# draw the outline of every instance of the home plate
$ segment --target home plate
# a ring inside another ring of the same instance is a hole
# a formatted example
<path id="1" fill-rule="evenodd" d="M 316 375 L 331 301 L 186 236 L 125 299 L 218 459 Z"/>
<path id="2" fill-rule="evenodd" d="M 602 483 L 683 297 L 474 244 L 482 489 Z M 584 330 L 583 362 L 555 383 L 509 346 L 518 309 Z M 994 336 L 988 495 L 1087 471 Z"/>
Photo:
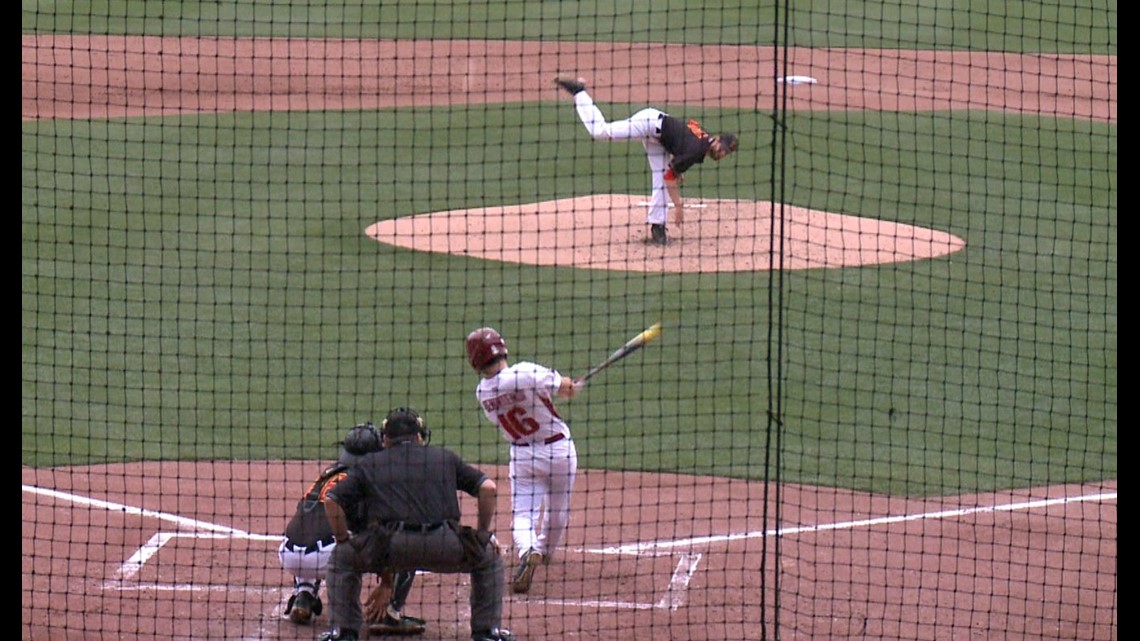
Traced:
<path id="1" fill-rule="evenodd" d="M 804 84 L 815 84 L 819 81 L 813 77 L 800 75 L 792 75 L 794 76 L 781 77 L 777 79 L 780 82 L 793 85 Z"/>
<path id="2" fill-rule="evenodd" d="M 704 208 L 708 206 L 703 203 L 695 203 L 691 204 L 687 203 L 685 205 L 686 208 Z M 648 201 L 641 201 L 637 203 L 637 206 L 648 207 L 652 204 Z M 667 203 L 667 207 L 671 208 L 675 206 L 671 203 Z"/>

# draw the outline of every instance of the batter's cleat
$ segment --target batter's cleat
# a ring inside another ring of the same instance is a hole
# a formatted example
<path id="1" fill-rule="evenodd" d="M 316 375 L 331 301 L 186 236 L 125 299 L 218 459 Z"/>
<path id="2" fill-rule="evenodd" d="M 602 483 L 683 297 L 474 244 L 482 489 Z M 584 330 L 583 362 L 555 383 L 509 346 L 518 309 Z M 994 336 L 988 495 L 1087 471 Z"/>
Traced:
<path id="1" fill-rule="evenodd" d="M 472 634 L 472 641 L 516 641 L 515 635 L 508 630 L 500 628 L 496 628 L 488 631 Z"/>
<path id="2" fill-rule="evenodd" d="M 555 78 L 555 83 L 572 95 L 574 95 L 586 89 L 585 83 L 583 78 L 572 79 L 560 77 Z"/>
<path id="3" fill-rule="evenodd" d="M 651 237 L 650 241 L 654 244 L 661 245 L 665 245 L 668 243 L 665 225 L 661 224 L 653 224 L 651 227 Z"/>
<path id="4" fill-rule="evenodd" d="M 515 593 L 525 593 L 529 590 L 535 569 L 542 561 L 543 555 L 532 549 L 528 549 L 521 557 L 513 578 L 511 584 L 512 591 Z"/>
<path id="5" fill-rule="evenodd" d="M 311 593 L 306 591 L 301 591 L 291 596 L 285 611 L 288 614 L 291 621 L 298 624 L 306 624 L 310 622 L 313 616 L 321 614 L 322 606 L 320 600 Z"/>
<path id="6" fill-rule="evenodd" d="M 417 635 L 426 632 L 426 621 L 418 618 L 404 615 L 390 606 L 379 622 L 369 624 L 369 634 L 384 635 Z"/>

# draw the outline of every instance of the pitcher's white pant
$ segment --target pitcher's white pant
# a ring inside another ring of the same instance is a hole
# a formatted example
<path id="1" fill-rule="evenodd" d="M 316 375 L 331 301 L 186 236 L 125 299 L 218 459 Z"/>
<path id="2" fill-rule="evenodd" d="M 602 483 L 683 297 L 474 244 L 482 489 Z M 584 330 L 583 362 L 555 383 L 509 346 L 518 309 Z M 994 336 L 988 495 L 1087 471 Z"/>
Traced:
<path id="1" fill-rule="evenodd" d="M 551 555 L 559 546 L 568 527 L 572 492 L 578 466 L 576 449 L 572 439 L 565 439 L 549 445 L 538 443 L 529 447 L 512 446 L 509 473 L 512 496 L 512 531 L 516 552 L 520 556 L 530 548 L 546 556 Z"/>
<path id="2" fill-rule="evenodd" d="M 607 122 L 587 91 L 581 91 L 573 95 L 577 114 L 594 140 L 641 140 L 646 153 L 652 179 L 652 189 L 647 220 L 649 224 L 666 224 L 669 198 L 665 185 L 664 175 L 672 156 L 659 142 L 661 120 L 665 113 L 657 109 L 647 108 L 622 121 Z"/>

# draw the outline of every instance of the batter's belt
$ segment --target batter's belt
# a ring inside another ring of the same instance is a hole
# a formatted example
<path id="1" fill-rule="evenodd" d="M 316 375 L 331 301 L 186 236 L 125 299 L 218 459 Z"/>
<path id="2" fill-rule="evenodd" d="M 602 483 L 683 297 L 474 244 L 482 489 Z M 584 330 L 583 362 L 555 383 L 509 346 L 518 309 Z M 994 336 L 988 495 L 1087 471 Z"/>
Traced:
<path id="1" fill-rule="evenodd" d="M 563 440 L 567 438 L 565 434 L 559 433 L 559 434 L 549 437 L 539 442 L 528 442 L 524 441 L 514 442 L 511 445 L 515 447 L 529 447 L 536 444 L 549 445 Z"/>

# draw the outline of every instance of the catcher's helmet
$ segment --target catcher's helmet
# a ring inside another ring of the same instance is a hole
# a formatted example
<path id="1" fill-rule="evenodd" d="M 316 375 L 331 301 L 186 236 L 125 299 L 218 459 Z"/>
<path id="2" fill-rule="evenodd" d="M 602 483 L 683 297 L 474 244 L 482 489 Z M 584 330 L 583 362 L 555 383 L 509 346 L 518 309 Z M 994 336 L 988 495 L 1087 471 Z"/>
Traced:
<path id="1" fill-rule="evenodd" d="M 497 331 L 489 327 L 483 327 L 473 331 L 467 336 L 466 347 L 470 365 L 477 370 L 481 370 L 497 358 L 508 356 L 508 350 L 505 341 Z"/>
<path id="2" fill-rule="evenodd" d="M 342 442 L 342 446 L 338 462 L 345 465 L 353 465 L 358 458 L 366 454 L 384 449 L 380 431 L 370 422 L 365 422 L 357 425 L 350 429 Z"/>
<path id="3" fill-rule="evenodd" d="M 406 407 L 399 407 L 390 411 L 384 421 L 381 428 L 382 434 L 391 441 L 395 441 L 419 434 L 426 444 L 430 439 L 430 431 L 423 420 L 416 411 Z"/>

